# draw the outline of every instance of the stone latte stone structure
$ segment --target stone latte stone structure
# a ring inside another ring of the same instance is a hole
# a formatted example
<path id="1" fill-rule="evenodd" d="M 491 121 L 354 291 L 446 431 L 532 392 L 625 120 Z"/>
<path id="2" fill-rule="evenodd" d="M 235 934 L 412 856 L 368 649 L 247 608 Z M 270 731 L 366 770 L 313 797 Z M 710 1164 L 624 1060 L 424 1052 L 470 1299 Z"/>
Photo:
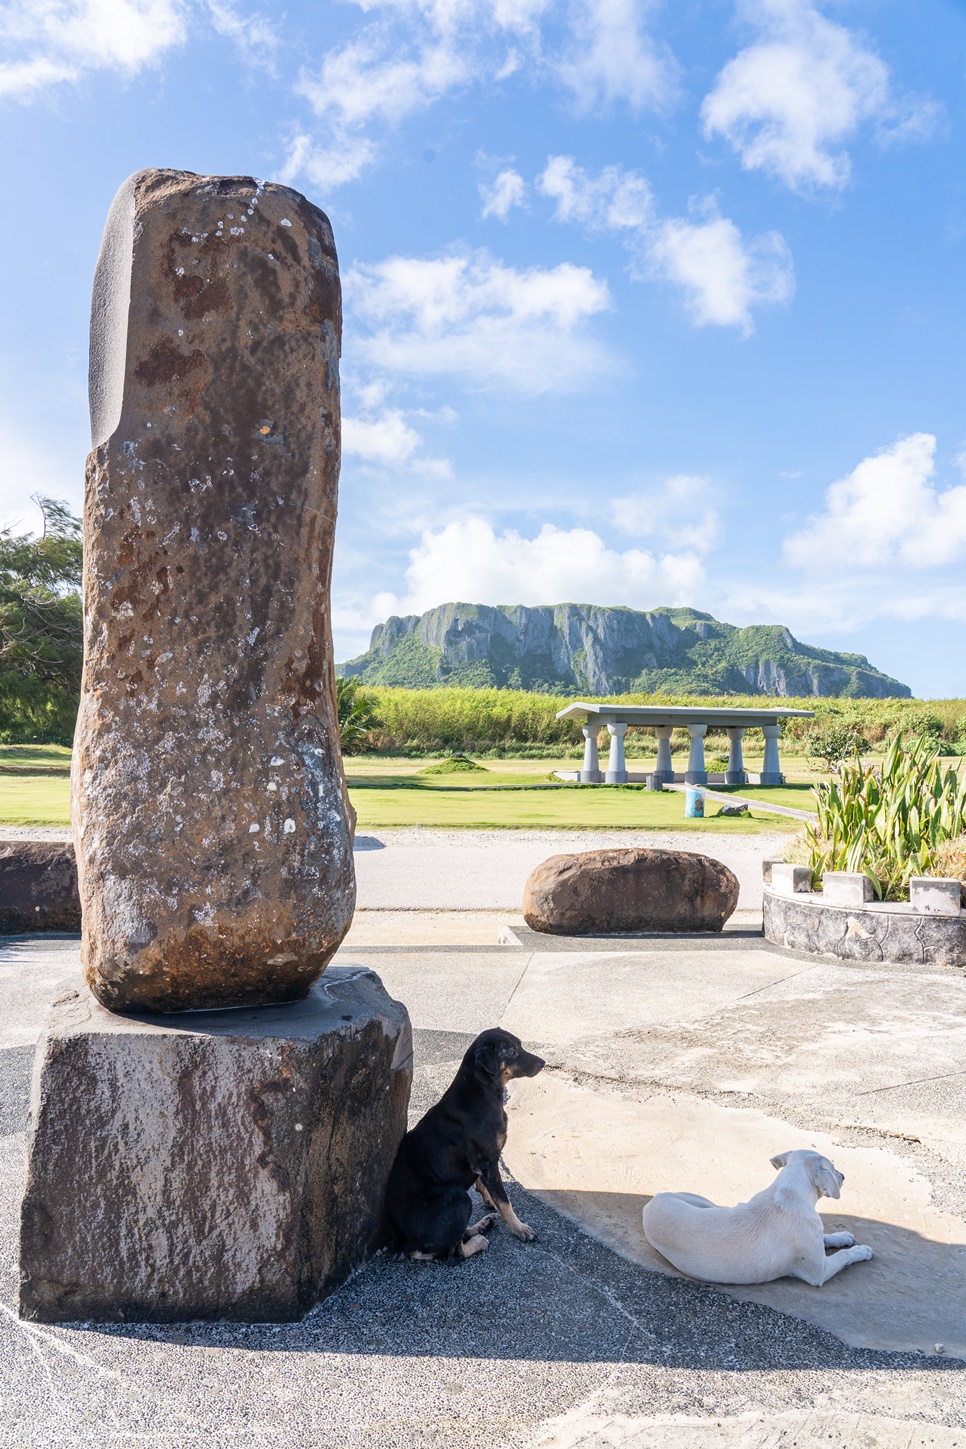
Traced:
<path id="1" fill-rule="evenodd" d="M 72 813 L 83 915 L 83 969 L 94 995 L 109 1008 L 171 1011 L 293 1000 L 304 996 L 338 946 L 351 920 L 355 895 L 350 818 L 339 750 L 329 616 L 329 588 L 340 454 L 340 282 L 328 218 L 296 192 L 243 177 L 209 177 L 171 170 L 144 170 L 124 183 L 111 208 L 96 273 L 92 314 L 91 385 L 92 441 L 85 504 L 85 666 L 74 753 Z"/>
<path id="2" fill-rule="evenodd" d="M 552 856 L 536 867 L 526 881 L 522 911 L 530 929 L 556 935 L 597 935 L 655 931 L 678 932 L 718 932 L 737 907 L 740 882 L 722 862 L 697 853 L 643 848 L 614 848 Z"/>
<path id="3" fill-rule="evenodd" d="M 295 1320 L 352 1272 L 379 1240 L 386 1178 L 405 1129 L 412 1070 L 412 1036 L 405 1007 L 389 998 L 377 976 L 361 967 L 331 968 L 302 1002 L 232 1012 L 120 1015 L 102 1008 L 82 982 L 56 999 L 39 1046 L 32 1101 L 27 1185 L 21 1217 L 20 1312 L 28 1320 L 173 1321 L 210 1318 L 262 1321 Z"/>

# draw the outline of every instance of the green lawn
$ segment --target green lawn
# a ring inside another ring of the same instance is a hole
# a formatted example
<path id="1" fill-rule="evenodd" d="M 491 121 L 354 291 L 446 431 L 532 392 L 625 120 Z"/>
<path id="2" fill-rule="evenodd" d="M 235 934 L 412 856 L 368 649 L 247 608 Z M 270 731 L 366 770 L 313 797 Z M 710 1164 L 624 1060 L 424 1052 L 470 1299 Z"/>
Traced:
<path id="1" fill-rule="evenodd" d="M 678 793 L 586 786 L 556 790 L 496 789 L 378 788 L 349 788 L 360 829 L 413 825 L 472 828 L 670 829 L 694 832 L 758 833 L 801 828 L 798 822 L 786 817 L 754 812 L 751 817 L 684 819 L 684 796 Z"/>
<path id="2" fill-rule="evenodd" d="M 673 829 L 695 832 L 757 833 L 800 828 L 794 820 L 757 811 L 750 817 L 715 819 L 716 803 L 709 800 L 705 821 L 684 820 L 684 797 L 678 792 L 651 793 L 641 788 L 552 785 L 552 770 L 577 767 L 578 761 L 486 761 L 484 772 L 461 775 L 425 776 L 426 760 L 353 757 L 346 761 L 350 793 L 361 828 L 419 825 L 434 827 L 493 828 Z M 69 749 L 58 746 L 0 746 L 0 822 L 19 825 L 69 825 Z M 808 809 L 811 802 L 809 787 L 803 783 L 776 790 L 744 789 L 736 793 Z"/>

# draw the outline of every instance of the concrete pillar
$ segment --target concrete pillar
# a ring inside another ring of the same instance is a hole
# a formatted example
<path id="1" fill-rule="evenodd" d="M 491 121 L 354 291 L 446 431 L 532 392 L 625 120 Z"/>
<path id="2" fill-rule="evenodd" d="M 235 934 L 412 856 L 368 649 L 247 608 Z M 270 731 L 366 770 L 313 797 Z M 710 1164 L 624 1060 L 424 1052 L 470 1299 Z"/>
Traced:
<path id="1" fill-rule="evenodd" d="M 585 742 L 583 766 L 579 774 L 579 781 L 585 783 L 600 783 L 603 777 L 599 767 L 598 746 L 598 736 L 602 726 L 598 724 L 589 724 L 582 727 Z"/>
<path id="2" fill-rule="evenodd" d="M 707 772 L 705 767 L 704 740 L 708 727 L 706 723 L 694 723 L 687 726 L 691 741 L 688 767 L 685 777 L 686 783 L 703 785 L 707 785 Z"/>
<path id="3" fill-rule="evenodd" d="M 727 732 L 729 739 L 729 752 L 726 776 L 726 783 L 732 785 L 743 785 L 747 783 L 747 776 L 743 766 L 742 741 L 745 731 L 744 727 L 728 727 Z"/>
<path id="4" fill-rule="evenodd" d="M 610 736 L 609 756 L 605 779 L 606 783 L 620 784 L 627 782 L 627 774 L 624 750 L 624 738 L 627 728 L 627 723 L 613 723 L 606 725 Z"/>
<path id="5" fill-rule="evenodd" d="M 653 778 L 663 784 L 673 782 L 673 766 L 670 743 L 673 730 L 672 725 L 655 726 L 655 734 L 657 738 L 657 760 Z"/>
<path id="6" fill-rule="evenodd" d="M 759 783 L 764 786 L 778 786 L 784 784 L 784 777 L 781 773 L 778 742 L 781 732 L 781 726 L 777 724 L 762 725 L 762 733 L 764 737 L 764 752 L 763 767 Z"/>

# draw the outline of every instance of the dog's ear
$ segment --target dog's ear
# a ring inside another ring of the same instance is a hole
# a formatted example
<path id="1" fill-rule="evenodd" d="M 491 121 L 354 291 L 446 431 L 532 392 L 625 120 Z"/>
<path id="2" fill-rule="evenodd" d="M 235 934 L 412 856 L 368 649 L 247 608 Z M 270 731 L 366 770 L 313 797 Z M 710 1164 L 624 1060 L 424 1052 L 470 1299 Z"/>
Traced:
<path id="1" fill-rule="evenodd" d="M 787 1152 L 775 1156 L 770 1159 L 771 1165 L 777 1170 L 782 1169 L 787 1163 L 791 1154 Z"/>
<path id="2" fill-rule="evenodd" d="M 476 1047 L 474 1053 L 474 1061 L 476 1066 L 488 1075 L 494 1077 L 498 1076 L 502 1063 L 502 1046 L 498 1041 L 481 1041 Z"/>
<path id="3" fill-rule="evenodd" d="M 827 1159 L 821 1158 L 809 1164 L 809 1175 L 812 1182 L 821 1195 L 834 1199 L 840 1199 L 840 1182 L 839 1175 L 832 1164 Z"/>

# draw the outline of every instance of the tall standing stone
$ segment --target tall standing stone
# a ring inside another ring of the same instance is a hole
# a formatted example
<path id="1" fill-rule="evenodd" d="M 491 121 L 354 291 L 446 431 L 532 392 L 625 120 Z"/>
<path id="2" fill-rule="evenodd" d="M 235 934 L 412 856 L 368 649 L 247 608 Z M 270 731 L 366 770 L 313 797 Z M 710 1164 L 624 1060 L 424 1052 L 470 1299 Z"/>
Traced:
<path id="1" fill-rule="evenodd" d="M 112 204 L 97 269 L 92 310 L 91 387 L 92 442 L 85 505 L 85 664 L 74 756 L 72 814 L 83 915 L 83 968 L 92 992 L 108 1008 L 169 1011 L 286 1001 L 304 996 L 341 942 L 355 906 L 350 817 L 339 748 L 329 614 L 329 589 L 340 455 L 339 362 L 341 327 L 340 283 L 332 232 L 326 216 L 293 190 L 240 177 L 209 177 L 171 170 L 144 170 L 127 180 Z"/>

